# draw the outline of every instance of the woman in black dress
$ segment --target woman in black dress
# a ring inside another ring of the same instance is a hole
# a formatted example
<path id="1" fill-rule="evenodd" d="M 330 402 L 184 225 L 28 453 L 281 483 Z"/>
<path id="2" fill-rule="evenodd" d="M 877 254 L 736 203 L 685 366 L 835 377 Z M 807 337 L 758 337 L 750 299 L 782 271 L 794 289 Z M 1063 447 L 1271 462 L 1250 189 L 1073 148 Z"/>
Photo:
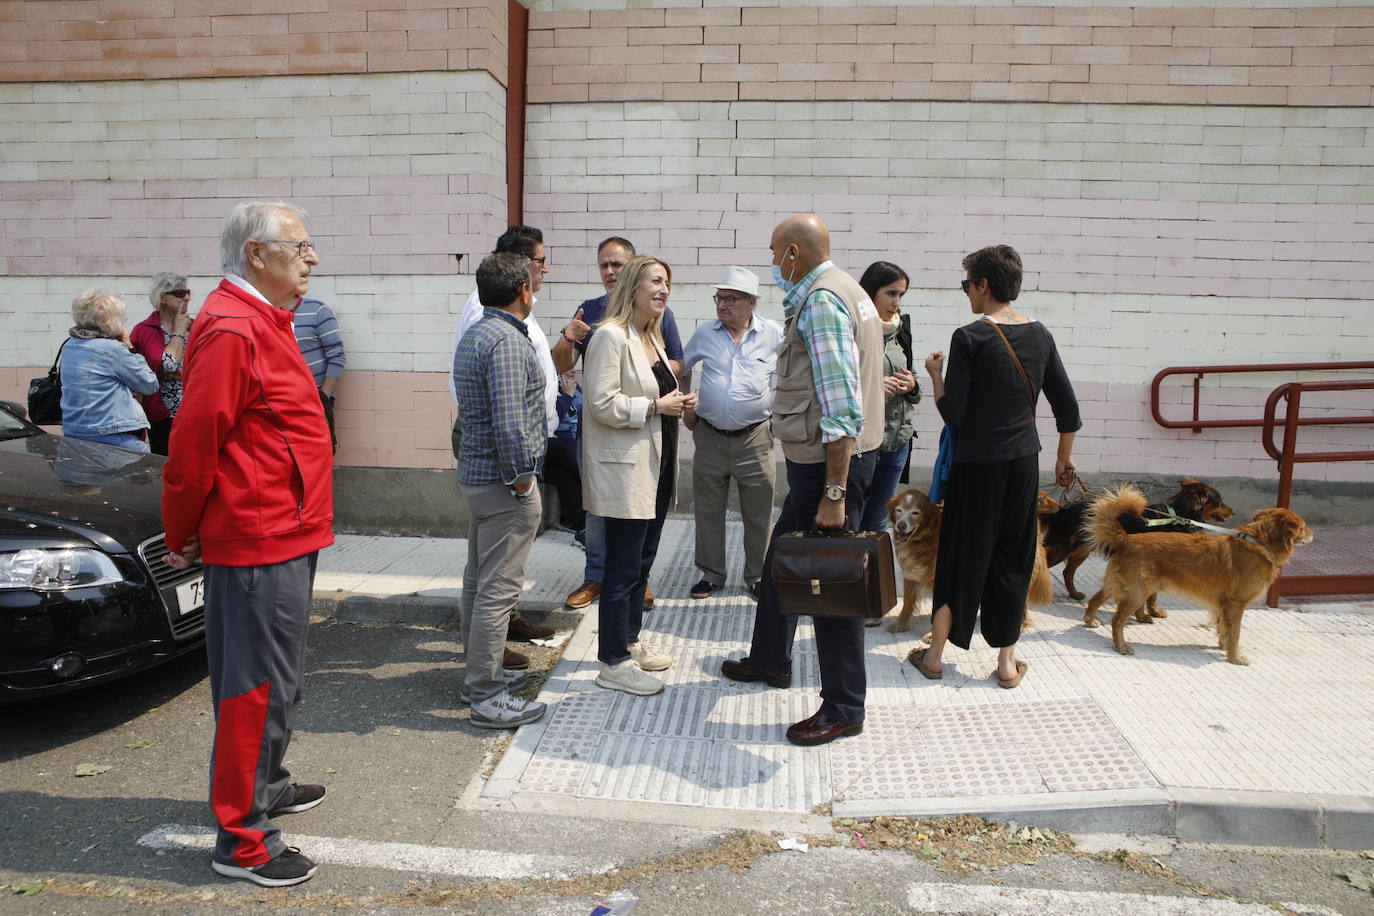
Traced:
<path id="1" fill-rule="evenodd" d="M 945 499 L 933 597 L 933 630 L 930 648 L 913 650 L 909 660 L 929 679 L 942 677 L 942 654 L 947 640 L 967 650 L 981 608 L 981 631 L 988 644 L 999 649 L 997 675 L 1001 687 L 1016 687 L 1028 666 L 1014 657 L 1035 555 L 1039 438 L 1034 419 L 1034 405 L 1042 391 L 1052 407 L 1059 436 L 1054 478 L 1064 485 L 1076 470 L 1071 455 L 1075 433 L 1081 426 L 1077 401 L 1051 335 L 1043 325 L 1010 307 L 1020 292 L 1022 267 L 1019 255 L 1009 246 L 992 246 L 964 257 L 965 278 L 961 284 L 977 320 L 956 330 L 951 339 L 947 369 L 945 352 L 933 352 L 925 361 L 937 407 L 946 423 L 960 427 Z"/>

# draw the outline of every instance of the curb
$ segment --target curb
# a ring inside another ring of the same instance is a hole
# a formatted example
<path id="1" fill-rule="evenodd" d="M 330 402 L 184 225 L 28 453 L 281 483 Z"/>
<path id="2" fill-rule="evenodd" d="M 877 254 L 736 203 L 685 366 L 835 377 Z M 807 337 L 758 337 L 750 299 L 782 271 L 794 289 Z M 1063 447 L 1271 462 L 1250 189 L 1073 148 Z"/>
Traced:
<path id="1" fill-rule="evenodd" d="M 326 594 L 316 593 L 312 600 L 312 615 L 349 622 L 431 626 L 442 628 L 457 628 L 459 607 L 457 598 L 436 597 L 412 594 L 408 595 L 381 596 L 343 591 L 337 591 Z M 521 601 L 519 607 L 521 612 L 541 615 L 566 609 L 560 601 Z"/>

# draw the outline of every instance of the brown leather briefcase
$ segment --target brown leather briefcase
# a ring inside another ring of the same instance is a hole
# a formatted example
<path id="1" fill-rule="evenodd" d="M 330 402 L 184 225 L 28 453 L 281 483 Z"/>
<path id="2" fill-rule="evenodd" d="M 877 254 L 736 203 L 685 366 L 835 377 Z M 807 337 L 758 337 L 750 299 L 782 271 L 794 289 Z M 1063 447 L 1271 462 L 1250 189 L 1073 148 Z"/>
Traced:
<path id="1" fill-rule="evenodd" d="M 780 535 L 773 544 L 772 573 L 779 597 L 779 610 L 783 615 L 867 619 L 881 619 L 896 602 L 895 570 L 891 542 L 887 532 L 808 531 Z"/>

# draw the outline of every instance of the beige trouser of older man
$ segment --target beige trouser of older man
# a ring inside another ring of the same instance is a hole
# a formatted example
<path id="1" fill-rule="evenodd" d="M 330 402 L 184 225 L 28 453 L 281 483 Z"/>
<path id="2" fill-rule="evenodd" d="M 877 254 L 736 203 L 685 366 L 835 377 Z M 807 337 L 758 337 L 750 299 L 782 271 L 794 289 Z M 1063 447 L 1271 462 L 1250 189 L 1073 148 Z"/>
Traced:
<path id="1" fill-rule="evenodd" d="M 704 578 L 717 586 L 723 586 L 727 578 L 725 518 L 731 479 L 736 482 L 743 522 L 745 561 L 742 579 L 751 588 L 762 576 L 764 559 L 770 535 L 775 483 L 775 465 L 770 421 L 765 421 L 734 435 L 720 431 L 699 418 L 694 432 L 693 491 L 695 522 L 695 563 L 702 571 Z"/>

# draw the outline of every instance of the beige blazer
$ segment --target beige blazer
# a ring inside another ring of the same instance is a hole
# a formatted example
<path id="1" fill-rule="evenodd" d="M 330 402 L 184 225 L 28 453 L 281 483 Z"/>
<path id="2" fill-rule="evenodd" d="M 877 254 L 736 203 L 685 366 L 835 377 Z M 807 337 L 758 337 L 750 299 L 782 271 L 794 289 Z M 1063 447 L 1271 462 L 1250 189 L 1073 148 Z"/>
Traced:
<path id="1" fill-rule="evenodd" d="M 584 505 L 588 512 L 605 517 L 633 519 L 652 519 L 655 515 L 657 489 L 664 444 L 661 418 L 656 415 L 645 422 L 650 401 L 658 396 L 658 384 L 652 372 L 652 357 L 648 358 L 631 331 L 609 324 L 599 326 L 591 338 L 584 357 L 582 455 L 581 469 Z M 670 364 L 656 343 L 654 347 L 657 359 Z"/>

